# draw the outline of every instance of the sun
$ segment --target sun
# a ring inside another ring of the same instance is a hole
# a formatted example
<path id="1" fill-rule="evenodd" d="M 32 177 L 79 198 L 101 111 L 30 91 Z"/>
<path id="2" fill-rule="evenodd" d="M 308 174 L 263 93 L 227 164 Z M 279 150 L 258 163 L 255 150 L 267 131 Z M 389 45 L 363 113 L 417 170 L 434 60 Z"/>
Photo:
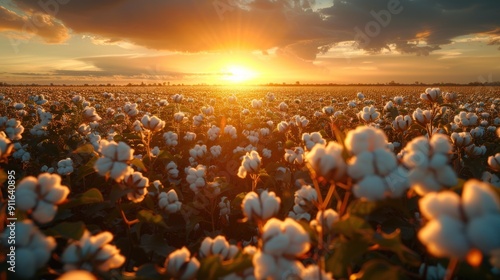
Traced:
<path id="1" fill-rule="evenodd" d="M 257 72 L 249 68 L 239 65 L 229 65 L 223 69 L 223 80 L 228 81 L 234 83 L 241 83 L 248 82 L 254 79 L 258 76 Z"/>

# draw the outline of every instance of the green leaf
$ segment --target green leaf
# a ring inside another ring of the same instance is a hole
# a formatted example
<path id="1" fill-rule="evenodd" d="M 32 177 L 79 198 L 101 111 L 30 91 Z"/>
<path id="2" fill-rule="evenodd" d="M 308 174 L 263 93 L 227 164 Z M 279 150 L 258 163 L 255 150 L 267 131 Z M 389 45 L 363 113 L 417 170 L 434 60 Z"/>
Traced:
<path id="1" fill-rule="evenodd" d="M 391 280 L 408 279 L 408 277 L 403 273 L 402 269 L 397 266 L 392 265 L 385 261 L 376 259 L 377 260 L 371 260 L 365 263 L 362 268 L 361 271 L 355 274 L 351 275 L 351 279 L 356 279 L 371 280 L 369 279 L 377 280 L 382 279 L 387 280 Z"/>
<path id="2" fill-rule="evenodd" d="M 144 164 L 140 159 L 136 158 L 134 158 L 130 163 L 133 165 L 137 166 L 141 171 L 147 171 L 147 170 Z"/>
<path id="3" fill-rule="evenodd" d="M 52 236 L 59 237 L 63 237 L 69 239 L 79 240 L 82 236 L 86 228 L 84 222 L 80 221 L 76 222 L 63 222 L 56 225 L 50 228 L 45 231 L 45 234 Z"/>
<path id="4" fill-rule="evenodd" d="M 165 150 L 161 150 L 158 156 L 158 159 L 167 159 L 172 160 L 173 158 L 172 154 L 169 152 Z"/>
<path id="5" fill-rule="evenodd" d="M 202 260 L 198 272 L 198 279 L 219 279 L 229 274 L 241 272 L 248 268 L 252 266 L 252 257 L 246 254 L 239 253 L 234 259 L 227 261 L 222 261 L 219 255 L 210 256 Z"/>
<path id="6" fill-rule="evenodd" d="M 80 181 L 81 180 L 85 177 L 96 172 L 94 168 L 95 163 L 99 157 L 96 155 L 90 159 L 87 163 L 79 168 L 78 169 L 77 173 L 78 175 L 76 179 L 76 181 Z"/>
<path id="7" fill-rule="evenodd" d="M 65 206 L 63 207 L 69 208 L 87 204 L 97 203 L 102 202 L 104 201 L 103 197 L 101 193 L 98 189 L 94 188 L 92 188 L 85 192 L 76 196 L 68 202 L 62 205 Z"/>
<path id="8" fill-rule="evenodd" d="M 338 233 L 344 235 L 349 238 L 362 238 L 367 240 L 371 239 L 372 235 L 373 235 L 374 231 L 368 223 L 363 219 L 359 217 L 353 216 L 344 216 L 341 220 L 333 224 L 333 230 Z"/>
<path id="9" fill-rule="evenodd" d="M 370 244 L 368 242 L 361 240 L 346 240 L 342 238 L 338 238 L 333 245 L 335 247 L 334 252 L 332 256 L 326 260 L 326 270 L 330 272 L 334 275 L 334 278 L 348 278 L 348 268 L 353 266 L 353 263 L 358 259 L 365 253 L 367 252 Z"/>
<path id="10" fill-rule="evenodd" d="M 162 216 L 154 213 L 153 211 L 147 210 L 142 210 L 138 212 L 137 217 L 138 218 L 140 222 L 150 223 L 166 228 L 168 228 L 164 221 Z"/>
<path id="11" fill-rule="evenodd" d="M 79 153 L 79 154 L 83 153 L 87 153 L 92 154 L 90 153 L 95 153 L 94 146 L 92 144 L 88 143 L 83 145 L 82 145 L 77 148 L 77 149 L 72 152 L 75 153 Z"/>
<path id="12" fill-rule="evenodd" d="M 140 247 L 147 253 L 154 252 L 161 256 L 165 257 L 169 255 L 168 254 L 174 250 L 174 248 L 168 245 L 168 243 L 162 236 L 158 235 L 143 234 L 141 237 L 141 243 Z"/>
<path id="13" fill-rule="evenodd" d="M 374 242 L 379 245 L 379 249 L 384 250 L 388 250 L 395 253 L 399 258 L 402 261 L 406 264 L 413 266 L 418 266 L 421 264 L 419 255 L 414 252 L 408 248 L 402 243 L 400 235 L 400 229 L 396 229 L 395 231 L 389 234 L 381 233 L 376 233 L 374 236 Z"/>
<path id="14" fill-rule="evenodd" d="M 377 202 L 372 202 L 357 200 L 353 200 L 349 205 L 347 209 L 347 213 L 357 216 L 362 217 L 369 215 L 371 212 L 375 210 L 377 206 Z"/>

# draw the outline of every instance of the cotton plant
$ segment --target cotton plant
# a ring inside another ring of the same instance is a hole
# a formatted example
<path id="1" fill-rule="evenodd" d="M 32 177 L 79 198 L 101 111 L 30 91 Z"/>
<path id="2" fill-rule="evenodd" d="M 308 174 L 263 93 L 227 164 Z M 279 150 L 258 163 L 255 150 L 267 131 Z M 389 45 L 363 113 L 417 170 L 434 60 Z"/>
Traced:
<path id="1" fill-rule="evenodd" d="M 53 220 L 56 214 L 58 208 L 57 206 L 65 201 L 70 191 L 68 187 L 61 185 L 61 177 L 56 174 L 41 173 L 38 177 L 29 176 L 22 179 L 19 183 L 16 190 L 16 203 L 17 209 L 27 212 L 36 221 L 40 223 L 47 223 Z"/>
<path id="2" fill-rule="evenodd" d="M 310 212 L 315 209 L 315 205 L 318 201 L 318 195 L 316 189 L 309 185 L 302 185 L 300 189 L 295 192 L 294 197 L 294 205 L 291 211 L 290 210 L 288 216 L 294 220 L 298 220 L 303 219 L 310 222 L 311 216 Z"/>
<path id="3" fill-rule="evenodd" d="M 335 142 L 331 141 L 326 145 L 322 144 L 318 144 L 313 146 L 312 150 L 306 153 L 306 160 L 314 171 L 316 176 L 320 176 L 327 180 L 341 180 L 345 176 L 347 168 L 345 161 L 342 157 L 343 147 L 339 144 Z"/>
<path id="4" fill-rule="evenodd" d="M 6 117 L 0 117 L 0 129 L 2 129 L 6 136 L 12 141 L 14 141 L 22 139 L 22 134 L 24 131 L 24 126 L 21 125 L 21 121 L 18 120 L 14 118 L 9 119 Z"/>
<path id="5" fill-rule="evenodd" d="M 144 198 L 147 193 L 147 189 L 146 189 L 149 185 L 149 180 L 146 176 L 145 178 L 142 173 L 137 171 L 133 171 L 129 166 L 126 174 L 120 184 L 123 189 L 130 190 L 127 194 L 127 198 L 131 201 L 135 203 L 141 202 Z"/>
<path id="6" fill-rule="evenodd" d="M 144 115 L 141 120 L 141 123 L 144 128 L 152 132 L 157 132 L 162 130 L 165 126 L 165 121 L 162 120 L 155 116 L 149 117 L 151 116 L 145 115 Z"/>
<path id="7" fill-rule="evenodd" d="M 229 244 L 224 236 L 219 235 L 214 238 L 209 237 L 205 237 L 200 246 L 199 253 L 199 257 L 202 259 L 212 256 L 218 256 L 222 260 L 230 260 L 234 258 L 239 251 L 239 249 L 237 246 Z"/>
<path id="8" fill-rule="evenodd" d="M 500 153 L 495 153 L 497 154 L 488 157 L 487 162 L 488 166 L 494 171 L 496 172 L 500 172 Z"/>
<path id="9" fill-rule="evenodd" d="M 179 211 L 180 211 L 182 204 L 179 200 L 177 193 L 174 189 L 172 189 L 167 192 L 161 192 L 158 197 L 158 204 L 160 208 L 161 209 L 169 213 L 175 213 Z"/>
<path id="10" fill-rule="evenodd" d="M 125 258 L 115 246 L 109 243 L 113 240 L 113 233 L 106 231 L 93 236 L 88 230 L 85 230 L 82 236 L 79 240 L 74 240 L 66 247 L 61 256 L 61 260 L 64 265 L 63 268 L 65 271 L 78 270 L 85 270 L 93 272 L 106 272 L 112 269 L 121 267 L 125 263 Z"/>
<path id="11" fill-rule="evenodd" d="M 246 153 L 246 154 L 243 158 L 237 174 L 239 178 L 245 178 L 248 174 L 253 175 L 253 176 L 258 175 L 259 170 L 260 170 L 262 158 L 261 157 L 257 151 L 252 150 L 252 151 Z"/>
<path id="12" fill-rule="evenodd" d="M 317 144 L 326 144 L 326 141 L 319 132 L 314 132 L 310 133 L 303 133 L 302 136 L 302 140 L 306 149 L 309 151 Z"/>
<path id="13" fill-rule="evenodd" d="M 15 263 L 16 267 L 15 275 L 20 278 L 25 279 L 30 279 L 36 276 L 37 271 L 45 267 L 50 259 L 52 252 L 56 247 L 57 243 L 53 236 L 45 236 L 35 224 L 32 220 L 26 219 L 25 220 L 16 222 L 14 230 L 15 238 Z M 12 234 L 9 228 L 6 228 L 1 235 L 1 239 L 4 246 L 9 249 L 12 245 L 9 238 Z"/>
<path id="14" fill-rule="evenodd" d="M 123 179 L 128 171 L 129 164 L 133 157 L 134 149 L 130 148 L 126 143 L 122 142 L 117 143 L 113 141 L 101 140 L 100 145 L 99 151 L 101 155 L 94 164 L 94 168 L 101 176 L 110 177 L 119 182 Z"/>
<path id="15" fill-rule="evenodd" d="M 165 261 L 164 267 L 165 265 L 167 275 L 172 279 L 189 280 L 196 279 L 197 273 L 200 267 L 200 262 L 194 257 L 192 257 L 190 252 L 185 246 L 180 249 L 176 250 L 169 255 Z"/>
<path id="16" fill-rule="evenodd" d="M 307 252 L 310 248 L 310 243 L 309 234 L 296 222 L 292 219 L 288 218 L 282 221 L 272 217 L 264 226 L 262 230 L 262 245 L 254 255 L 252 261 L 254 268 L 254 272 L 256 279 L 282 279 L 282 277 L 287 275 L 300 274 L 304 268 L 298 258 Z"/>
<path id="17" fill-rule="evenodd" d="M 228 136 L 232 139 L 236 139 L 237 137 L 237 131 L 235 127 L 231 125 L 226 125 L 224 128 L 223 133 Z"/>
<path id="18" fill-rule="evenodd" d="M 375 121 L 380 117 L 380 113 L 375 110 L 377 109 L 373 106 L 365 106 L 358 114 L 358 118 L 366 123 L 371 123 Z"/>
<path id="19" fill-rule="evenodd" d="M 0 132 L 0 162 L 8 161 L 7 160 L 7 158 L 12 154 L 14 146 L 12 143 L 6 136 L 3 132 Z"/>
<path id="20" fill-rule="evenodd" d="M 304 164 L 305 158 L 305 151 L 300 147 L 296 147 L 293 149 L 285 149 L 285 152 L 284 157 L 285 161 L 291 164 L 299 166 Z"/>
<path id="21" fill-rule="evenodd" d="M 474 179 L 470 179 L 464 185 L 461 196 L 451 191 L 443 191 L 439 193 L 428 193 L 419 202 L 419 207 L 422 214 L 428 221 L 418 234 L 418 238 L 427 248 L 430 253 L 438 257 L 456 258 L 463 261 L 472 250 L 477 250 L 484 255 L 489 255 L 495 250 L 500 249 L 500 216 L 500 198 L 493 191 L 489 185 Z"/>
<path id="22" fill-rule="evenodd" d="M 189 187 L 193 192 L 198 193 L 206 184 L 206 171 L 207 173 L 206 167 L 202 165 L 198 165 L 197 167 L 187 167 L 185 171 L 187 175 L 186 178 L 187 183 L 188 181 Z"/>
<path id="23" fill-rule="evenodd" d="M 355 183 L 352 189 L 354 195 L 359 198 L 366 200 L 373 201 L 382 199 L 386 197 L 400 197 L 409 188 L 409 184 L 405 170 L 398 165 L 395 155 L 387 149 L 387 140 L 386 136 L 382 130 L 371 127 L 359 127 L 354 130 L 349 131 L 346 137 L 345 142 L 346 149 L 353 156 L 348 160 L 347 174 L 353 179 Z"/>
<path id="24" fill-rule="evenodd" d="M 167 147 L 174 147 L 178 145 L 178 134 L 172 131 L 168 131 L 163 134 L 163 138 Z"/>
<path id="25" fill-rule="evenodd" d="M 68 175 L 74 172 L 73 164 L 73 160 L 70 158 L 65 158 L 67 159 L 60 160 L 57 164 L 57 170 L 58 174 L 63 175 Z"/>
<path id="26" fill-rule="evenodd" d="M 214 125 L 212 125 L 207 132 L 208 138 L 211 141 L 215 141 L 219 136 L 220 132 L 220 128 Z"/>
<path id="27" fill-rule="evenodd" d="M 449 188 L 456 185 L 459 182 L 457 176 L 448 162 L 452 149 L 450 142 L 447 136 L 440 134 L 435 134 L 429 139 L 423 136 L 415 138 L 407 144 L 403 151 L 402 163 L 409 169 L 408 178 L 412 187 L 420 196 L 430 192 L 435 192 L 445 188 Z"/>
<path id="28" fill-rule="evenodd" d="M 281 202 L 281 198 L 277 196 L 274 192 L 269 192 L 266 190 L 260 193 L 260 195 L 253 191 L 246 194 L 242 202 L 242 210 L 246 220 L 250 220 L 259 223 L 263 223 L 276 215 L 279 211 Z"/>
<path id="29" fill-rule="evenodd" d="M 97 113 L 95 108 L 93 107 L 85 107 L 83 111 L 83 120 L 86 122 L 100 121 L 102 119 Z"/>

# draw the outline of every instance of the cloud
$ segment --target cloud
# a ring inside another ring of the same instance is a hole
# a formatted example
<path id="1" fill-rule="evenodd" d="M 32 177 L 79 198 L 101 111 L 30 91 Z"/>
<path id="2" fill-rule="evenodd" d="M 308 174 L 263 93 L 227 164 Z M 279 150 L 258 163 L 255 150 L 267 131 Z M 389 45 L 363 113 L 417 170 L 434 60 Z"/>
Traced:
<path id="1" fill-rule="evenodd" d="M 6 31 L 8 30 L 31 34 L 39 36 L 47 43 L 61 43 L 70 37 L 69 36 L 68 31 L 63 24 L 57 22 L 54 18 L 49 15 L 41 13 L 29 13 L 24 16 L 22 16 L 1 6 L 0 7 L 0 31 Z"/>
<path id="2" fill-rule="evenodd" d="M 49 6 L 40 3 L 59 3 L 55 0 L 49 1 L 13 0 L 17 7 L 29 13 L 44 12 L 56 18 L 76 33 L 93 34 L 107 38 L 111 41 L 128 41 L 149 48 L 185 52 L 248 50 L 267 50 L 276 47 L 283 51 L 305 60 L 314 60 L 316 56 L 339 42 L 358 40 L 358 47 L 374 54 L 393 45 L 398 52 L 426 55 L 451 42 L 453 38 L 465 35 L 491 32 L 500 28 L 500 0 L 466 1 L 462 0 L 334 0 L 327 6 L 324 1 L 304 0 L 226 0 L 201 1 L 197 0 L 161 1 L 109 0 L 69 1 L 65 4 Z"/>

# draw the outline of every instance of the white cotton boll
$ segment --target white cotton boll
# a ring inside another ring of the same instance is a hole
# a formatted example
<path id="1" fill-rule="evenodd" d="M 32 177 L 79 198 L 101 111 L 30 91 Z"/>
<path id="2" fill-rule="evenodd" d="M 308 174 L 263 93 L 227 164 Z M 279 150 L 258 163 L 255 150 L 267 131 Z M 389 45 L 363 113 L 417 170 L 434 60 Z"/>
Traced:
<path id="1" fill-rule="evenodd" d="M 490 184 L 496 187 L 500 187 L 500 178 L 495 174 L 493 174 L 487 171 L 484 171 L 481 178 L 482 181 Z"/>
<path id="2" fill-rule="evenodd" d="M 247 152 L 245 156 L 244 156 L 242 160 L 241 165 L 238 171 L 238 177 L 242 178 L 246 178 L 247 173 L 255 174 L 259 172 L 262 158 L 260 156 L 257 151 L 250 151 L 252 152 Z"/>
<path id="3" fill-rule="evenodd" d="M 187 280 L 195 279 L 198 270 L 200 266 L 199 262 L 196 258 L 192 258 L 189 250 L 185 247 L 184 247 L 171 253 L 165 261 L 165 266 L 169 275 L 174 279 Z"/>
<path id="4" fill-rule="evenodd" d="M 30 176 L 23 179 L 19 184 L 16 190 L 16 205 L 18 209 L 24 211 L 28 211 L 36 205 L 37 199 L 36 189 L 37 187 L 37 181 L 35 177 Z"/>
<path id="5" fill-rule="evenodd" d="M 207 133 L 209 140 L 213 141 L 217 139 L 220 133 L 220 128 L 214 125 L 212 125 L 207 132 Z"/>
<path id="6" fill-rule="evenodd" d="M 272 154 L 272 150 L 265 148 L 262 151 L 262 156 L 265 158 L 271 158 Z"/>
<path id="7" fill-rule="evenodd" d="M 242 202 L 242 209 L 245 216 L 248 220 L 256 219 L 265 221 L 276 215 L 279 211 L 281 200 L 274 192 L 263 191 L 260 196 L 253 192 L 248 192 Z"/>
<path id="8" fill-rule="evenodd" d="M 196 138 L 196 134 L 192 132 L 186 132 L 186 133 L 183 139 L 187 141 L 194 141 Z"/>
<path id="9" fill-rule="evenodd" d="M 304 269 L 302 270 L 301 275 L 300 274 L 301 279 L 316 280 L 333 280 L 333 278 L 331 272 L 326 273 L 326 272 L 320 269 L 317 265 L 313 264 L 311 264 Z"/>
<path id="10" fill-rule="evenodd" d="M 350 130 L 347 134 L 345 141 L 346 148 L 351 154 L 356 155 L 364 151 L 368 151 L 371 152 L 377 149 L 383 148 L 387 145 L 387 140 L 386 136 L 382 130 L 370 127 L 358 127 L 354 130 Z"/>
<path id="11" fill-rule="evenodd" d="M 473 141 L 471 136 L 469 132 L 462 132 L 456 133 L 458 132 L 453 132 L 451 135 L 451 139 L 454 144 L 458 147 L 465 147 L 470 145 Z"/>
<path id="12" fill-rule="evenodd" d="M 333 228 L 333 224 L 339 220 L 339 214 L 334 210 L 330 208 L 323 211 L 318 211 L 318 212 L 316 216 L 316 221 L 318 225 L 323 225 L 327 231 L 331 231 Z M 323 223 L 320 222 L 322 221 Z"/>
<path id="13" fill-rule="evenodd" d="M 258 100 L 254 99 L 251 102 L 251 104 L 252 108 L 256 109 L 260 109 L 262 106 L 262 102 L 263 104 L 262 100 Z"/>
<path id="14" fill-rule="evenodd" d="M 438 153 L 431 156 L 429 163 L 429 167 L 434 168 L 440 168 L 444 166 L 448 163 L 448 158 L 447 156 L 443 154 Z"/>
<path id="15" fill-rule="evenodd" d="M 432 118 L 432 112 L 429 110 L 423 110 L 419 108 L 418 108 L 413 112 L 413 116 L 412 114 L 414 120 L 421 125 L 424 126 L 431 122 Z"/>
<path id="16" fill-rule="evenodd" d="M 346 164 L 342 156 L 343 148 L 341 145 L 335 142 L 331 141 L 326 147 L 322 144 L 318 144 L 313 147 L 311 151 L 306 154 L 306 161 L 310 163 L 311 167 L 315 170 L 316 174 L 323 177 L 328 180 L 332 179 L 335 180 L 339 180 L 343 178 L 347 170 Z"/>
<path id="17" fill-rule="evenodd" d="M 465 213 L 469 219 L 472 219 L 488 214 L 500 213 L 500 201 L 496 193 L 492 190 L 488 184 L 482 182 L 475 179 L 472 179 L 467 181 L 464 185 L 462 195 L 462 199 L 463 209 Z"/>
<path id="18" fill-rule="evenodd" d="M 361 200 L 375 201 L 383 199 L 385 196 L 386 187 L 384 181 L 380 177 L 373 175 L 368 175 L 361 180 L 353 186 L 353 194 L 357 197 L 363 199 Z"/>
<path id="19" fill-rule="evenodd" d="M 384 176 L 388 174 L 397 167 L 397 161 L 395 155 L 385 149 L 378 149 L 373 152 L 374 158 L 375 171 L 380 175 Z"/>
<path id="20" fill-rule="evenodd" d="M 324 140 L 319 132 L 314 132 L 310 134 L 308 133 L 303 133 L 302 138 L 302 142 L 303 140 L 305 147 L 306 145 L 306 149 L 310 151 L 316 144 L 321 144 L 325 145 L 326 143 L 326 141 Z"/>
<path id="21" fill-rule="evenodd" d="M 451 153 L 452 149 L 449 138 L 446 135 L 442 134 L 434 134 L 429 141 L 434 153 L 440 153 L 447 154 Z"/>
<path id="22" fill-rule="evenodd" d="M 375 174 L 375 170 L 373 162 L 374 162 L 374 153 L 368 152 L 360 152 L 357 156 L 353 157 L 349 160 L 348 165 L 347 172 L 349 176 L 355 180 L 359 180 L 366 176 Z"/>
<path id="23" fill-rule="evenodd" d="M 473 246 L 477 248 L 485 254 L 489 254 L 490 250 L 493 248 L 500 248 L 500 213 L 493 214 L 486 214 L 480 217 L 476 217 L 470 221 L 468 223 L 466 227 L 467 236 Z"/>
<path id="24" fill-rule="evenodd" d="M 226 125 L 224 128 L 224 134 L 229 135 L 232 139 L 236 139 L 237 137 L 237 131 L 235 127 L 231 125 Z"/>
<path id="25" fill-rule="evenodd" d="M 289 124 L 287 122 L 281 121 L 277 126 L 277 130 L 281 133 L 282 133 L 286 132 L 289 128 Z"/>
<path id="26" fill-rule="evenodd" d="M 493 156 L 488 157 L 488 158 L 487 162 L 490 168 L 495 171 L 498 172 L 500 171 L 500 153 L 497 153 Z"/>
<path id="27" fill-rule="evenodd" d="M 58 167 L 57 172 L 61 175 L 68 175 L 72 173 L 74 171 L 73 166 L 73 161 L 69 158 L 61 160 L 58 163 Z"/>
<path id="28" fill-rule="evenodd" d="M 465 234 L 465 225 L 460 221 L 445 215 L 444 215 L 439 218 L 429 221 L 418 233 L 419 240 L 426 246 L 428 251 L 437 257 L 456 257 L 463 260 L 471 248 L 471 246 Z"/>
<path id="29" fill-rule="evenodd" d="M 429 219 L 437 219 L 443 215 L 446 215 L 456 219 L 461 220 L 460 207 L 461 200 L 459 195 L 451 191 L 444 191 L 439 193 L 433 192 L 427 194 L 419 200 L 419 208 L 423 216 Z"/>
<path id="30" fill-rule="evenodd" d="M 212 146 L 210 149 L 210 151 L 213 157 L 216 158 L 220 156 L 221 155 L 222 149 L 220 145 L 216 145 L 218 146 Z"/>
<path id="31" fill-rule="evenodd" d="M 438 181 L 435 179 L 434 175 L 431 170 L 418 168 L 410 171 L 409 176 L 412 188 L 421 196 L 426 194 L 430 192 L 434 192 L 438 191 L 442 188 Z"/>
<path id="32" fill-rule="evenodd" d="M 31 212 L 33 219 L 40 223 L 47 223 L 53 220 L 57 211 L 57 207 L 53 204 L 48 203 L 42 200 L 40 200 L 37 205 L 35 209 Z"/>

